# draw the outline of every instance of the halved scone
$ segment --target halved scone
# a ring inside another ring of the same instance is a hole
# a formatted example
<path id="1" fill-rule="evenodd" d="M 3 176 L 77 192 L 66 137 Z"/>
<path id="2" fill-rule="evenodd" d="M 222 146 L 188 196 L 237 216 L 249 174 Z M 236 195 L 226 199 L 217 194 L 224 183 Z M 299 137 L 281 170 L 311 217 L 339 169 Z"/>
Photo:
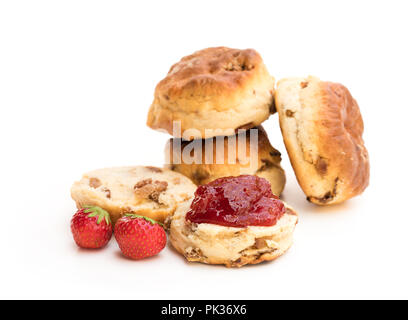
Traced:
<path id="1" fill-rule="evenodd" d="M 170 240 L 174 248 L 189 261 L 196 261 L 211 264 L 223 264 L 228 267 L 238 267 L 248 264 L 256 264 L 261 262 L 275 259 L 288 250 L 292 243 L 293 234 L 298 218 L 294 210 L 272 194 L 269 183 L 266 179 L 251 175 L 243 175 L 236 177 L 227 177 L 218 179 L 197 188 L 194 199 L 182 204 L 176 211 L 171 220 L 170 231 Z"/>
<path id="2" fill-rule="evenodd" d="M 81 180 L 74 183 L 71 189 L 71 196 L 75 201 L 78 209 L 88 205 L 101 207 L 110 213 L 111 218 L 114 224 L 124 213 L 134 213 L 148 217 L 163 223 L 166 218 L 172 215 L 180 204 L 189 200 L 193 197 L 196 186 L 186 177 L 170 170 L 154 167 L 135 166 L 131 167 L 118 167 L 95 170 L 84 174 Z"/>

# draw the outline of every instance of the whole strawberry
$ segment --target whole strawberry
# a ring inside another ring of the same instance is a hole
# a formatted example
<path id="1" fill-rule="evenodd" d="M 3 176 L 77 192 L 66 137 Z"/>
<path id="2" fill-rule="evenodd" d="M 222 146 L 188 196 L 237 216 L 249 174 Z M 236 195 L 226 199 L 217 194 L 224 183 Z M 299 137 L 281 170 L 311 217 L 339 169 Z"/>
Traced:
<path id="1" fill-rule="evenodd" d="M 78 246 L 84 248 L 90 248 L 92 249 L 101 248 L 105 246 L 111 238 L 112 234 L 112 224 L 110 218 L 109 213 L 99 207 L 93 206 L 87 206 L 76 212 L 71 221 L 71 230 L 75 241 Z"/>
<path id="2" fill-rule="evenodd" d="M 166 245 L 167 240 L 166 238 L 166 234 L 161 224 L 149 218 L 133 214 L 126 214 L 116 222 L 114 232 L 116 240 L 123 254 L 129 258 L 136 260 L 146 258 L 158 254 Z"/>

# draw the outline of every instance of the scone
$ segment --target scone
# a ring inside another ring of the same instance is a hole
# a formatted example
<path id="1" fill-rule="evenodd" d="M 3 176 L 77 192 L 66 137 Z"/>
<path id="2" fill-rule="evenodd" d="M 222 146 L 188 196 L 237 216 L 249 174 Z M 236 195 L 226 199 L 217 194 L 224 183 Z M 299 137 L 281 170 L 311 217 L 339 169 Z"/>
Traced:
<path id="1" fill-rule="evenodd" d="M 294 210 L 278 199 L 267 194 L 268 183 L 264 179 L 253 176 L 242 176 L 231 178 L 221 178 L 209 184 L 211 190 L 202 190 L 207 186 L 200 186 L 197 190 L 194 200 L 182 204 L 176 211 L 171 220 L 170 239 L 172 246 L 189 261 L 211 264 L 222 264 L 228 267 L 240 267 L 247 264 L 255 264 L 276 259 L 288 250 L 292 244 L 294 231 L 298 218 Z M 230 179 L 251 179 L 250 183 L 245 182 L 243 186 L 236 182 L 228 186 Z M 258 192 L 251 190 L 255 185 L 259 188 Z M 197 210 L 202 210 L 202 215 L 197 217 Z M 208 195 L 219 197 L 212 200 Z M 221 215 L 223 220 L 219 221 Z"/>
<path id="2" fill-rule="evenodd" d="M 358 104 L 353 98 L 347 88 L 340 84 L 322 81 L 315 77 L 295 78 L 284 79 L 278 82 L 275 97 L 275 102 L 279 115 L 280 125 L 286 147 L 298 181 L 308 200 L 316 204 L 325 205 L 339 203 L 362 193 L 369 183 L 369 158 L 362 137 L 364 127 Z"/>
<path id="3" fill-rule="evenodd" d="M 256 175 L 265 178 L 271 184 L 272 192 L 276 195 L 280 195 L 284 187 L 286 179 L 284 170 L 280 167 L 281 155 L 279 151 L 272 147 L 269 141 L 266 133 L 262 126 L 260 126 L 236 135 L 228 137 L 220 137 L 203 140 L 186 141 L 179 139 L 170 139 L 166 147 L 166 167 L 167 167 L 188 177 L 197 185 L 206 184 L 218 178 L 230 176 L 238 176 L 244 174 Z M 255 141 L 252 150 L 255 156 L 251 158 L 251 141 Z M 231 146 L 231 156 L 228 151 Z"/>
<path id="4" fill-rule="evenodd" d="M 101 207 L 110 213 L 111 218 L 114 224 L 124 213 L 134 213 L 148 217 L 160 222 L 163 222 L 167 217 L 172 215 L 180 204 L 191 199 L 197 187 L 186 177 L 170 170 L 154 167 L 135 166 L 133 167 L 118 167 L 95 170 L 84 174 L 81 180 L 74 183 L 71 189 L 71 196 L 75 201 L 78 208 L 88 205 Z"/>
<path id="5" fill-rule="evenodd" d="M 209 138 L 219 135 L 232 135 L 237 128 L 250 128 L 260 124 L 269 117 L 270 113 L 275 111 L 273 103 L 274 78 L 269 74 L 259 54 L 253 49 L 240 50 L 223 47 L 215 47 L 198 51 L 191 55 L 184 57 L 177 63 L 173 65 L 167 75 L 156 87 L 153 101 L 148 114 L 147 125 L 152 128 L 164 130 L 175 137 L 189 140 L 201 138 Z M 180 123 L 180 129 L 172 130 L 175 121 Z"/>

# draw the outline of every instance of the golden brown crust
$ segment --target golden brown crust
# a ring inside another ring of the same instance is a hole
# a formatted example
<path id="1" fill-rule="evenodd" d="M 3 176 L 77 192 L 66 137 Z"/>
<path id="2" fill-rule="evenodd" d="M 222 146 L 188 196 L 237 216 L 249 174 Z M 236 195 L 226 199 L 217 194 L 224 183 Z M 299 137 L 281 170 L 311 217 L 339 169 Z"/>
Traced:
<path id="1" fill-rule="evenodd" d="M 154 99 L 149 111 L 147 125 L 154 129 L 164 129 L 175 137 L 180 137 L 177 132 L 173 132 L 173 121 L 181 121 L 181 134 L 190 129 L 197 129 L 202 136 L 193 133 L 185 139 L 198 138 L 209 138 L 217 134 L 206 133 L 204 129 L 221 130 L 234 129 L 247 125 L 256 126 L 268 118 L 273 109 L 273 95 L 274 79 L 269 74 L 259 54 L 253 49 L 240 50 L 223 47 L 215 47 L 198 51 L 191 55 L 185 57 L 171 67 L 169 73 L 156 87 Z"/>
<path id="2" fill-rule="evenodd" d="M 337 83 L 325 82 L 313 77 L 303 79 L 286 79 L 279 82 L 276 93 L 276 101 L 282 132 L 287 150 L 298 180 L 309 201 L 322 205 L 340 203 L 363 192 L 369 182 L 369 157 L 362 138 L 364 126 L 357 102 L 353 98 L 347 88 Z"/>
<path id="3" fill-rule="evenodd" d="M 205 140 L 185 141 L 178 141 L 182 152 L 187 148 L 191 148 L 190 154 L 192 159 L 196 159 L 201 163 L 195 163 L 187 164 L 177 157 L 173 157 L 173 153 L 174 149 L 180 150 L 177 146 L 177 141 L 171 138 L 167 145 L 166 152 L 168 156 L 167 163 L 167 167 L 188 177 L 197 185 L 206 184 L 218 178 L 229 176 L 238 176 L 242 174 L 247 174 L 256 175 L 265 178 L 270 182 L 273 193 L 279 196 L 283 190 L 286 180 L 284 170 L 280 167 L 281 155 L 279 151 L 272 147 L 265 131 L 261 125 L 255 128 L 258 137 L 257 156 L 252 161 L 251 166 L 250 131 L 243 132 L 242 139 L 237 135 L 228 137 L 223 137 L 220 144 L 217 143 L 215 138 Z M 231 160 L 228 155 L 228 147 L 229 143 L 236 143 L 235 152 Z M 212 145 L 212 155 L 209 159 L 206 152 L 206 144 Z M 217 164 L 217 154 L 221 154 L 222 164 Z M 207 164 L 205 162 L 207 158 L 212 161 Z M 179 159 L 181 163 L 176 163 Z M 230 138 L 232 142 L 228 142 Z"/>

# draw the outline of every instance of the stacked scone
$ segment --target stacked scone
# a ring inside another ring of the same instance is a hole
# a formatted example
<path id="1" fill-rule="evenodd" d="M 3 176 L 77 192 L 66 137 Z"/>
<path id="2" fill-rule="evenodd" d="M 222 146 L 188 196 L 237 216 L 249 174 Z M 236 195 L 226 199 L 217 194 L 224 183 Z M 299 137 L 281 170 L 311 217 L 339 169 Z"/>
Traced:
<path id="1" fill-rule="evenodd" d="M 151 128 L 166 131 L 175 137 L 167 143 L 166 160 L 168 167 L 188 177 L 197 185 L 205 184 L 221 177 L 245 174 L 257 175 L 266 179 L 271 183 L 272 190 L 275 195 L 280 195 L 285 185 L 285 174 L 280 165 L 280 152 L 272 147 L 264 130 L 261 125 L 274 111 L 274 79 L 268 72 L 259 54 L 253 49 L 242 50 L 217 47 L 201 50 L 183 58 L 171 67 L 167 75 L 156 87 L 154 99 L 149 111 L 147 123 Z"/>

